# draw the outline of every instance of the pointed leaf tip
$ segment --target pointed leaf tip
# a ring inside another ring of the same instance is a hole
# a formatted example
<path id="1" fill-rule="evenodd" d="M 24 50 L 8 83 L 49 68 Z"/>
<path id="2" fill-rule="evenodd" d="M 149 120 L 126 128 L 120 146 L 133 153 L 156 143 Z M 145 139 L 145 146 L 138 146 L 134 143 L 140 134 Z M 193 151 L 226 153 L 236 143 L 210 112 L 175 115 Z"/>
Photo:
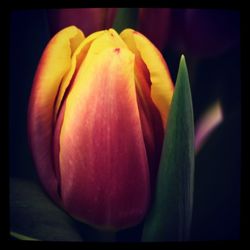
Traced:
<path id="1" fill-rule="evenodd" d="M 189 79 L 187 66 L 185 57 L 182 53 L 180 60 L 178 72 L 177 77 L 176 84 L 181 83 L 187 83 L 185 84 L 190 85 L 189 83 Z M 180 81 L 180 79 L 178 82 L 178 78 L 180 78 L 184 77 L 184 81 Z"/>
<path id="2" fill-rule="evenodd" d="M 194 170 L 194 126 L 192 102 L 188 73 L 184 56 L 182 54 L 180 61 L 178 73 L 167 126 L 167 131 L 165 135 L 158 175 L 157 180 L 157 185 L 155 195 L 151 209 L 145 221 L 143 232 L 142 241 L 183 241 L 189 239 L 192 216 L 193 194 Z"/>
<path id="3" fill-rule="evenodd" d="M 185 62 L 185 58 L 184 54 L 181 54 L 181 57 L 180 62 L 182 62 L 187 63 Z"/>

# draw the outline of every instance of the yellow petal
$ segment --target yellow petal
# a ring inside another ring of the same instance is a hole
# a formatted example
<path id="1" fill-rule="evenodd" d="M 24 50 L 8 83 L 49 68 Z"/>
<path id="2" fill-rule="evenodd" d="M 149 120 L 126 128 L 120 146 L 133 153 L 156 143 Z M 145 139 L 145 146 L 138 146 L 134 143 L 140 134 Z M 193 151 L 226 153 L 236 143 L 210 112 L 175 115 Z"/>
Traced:
<path id="1" fill-rule="evenodd" d="M 45 188 L 54 199 L 57 199 L 57 182 L 56 173 L 53 166 L 52 147 L 51 143 L 52 139 L 52 129 L 54 104 L 60 83 L 65 74 L 70 67 L 72 54 L 77 47 L 84 38 L 83 34 L 80 30 L 73 26 L 70 26 L 57 33 L 50 41 L 45 49 L 41 58 L 35 75 L 30 98 L 28 112 L 28 130 L 31 148 L 34 160 L 36 164 L 40 178 Z"/>
<path id="2" fill-rule="evenodd" d="M 169 72 L 168 67 L 164 59 L 161 54 L 155 46 L 144 36 L 142 34 L 131 29 L 126 29 L 119 34 L 125 42 L 129 48 L 136 56 L 140 56 L 146 65 L 148 70 L 150 74 L 151 86 L 151 97 L 156 106 L 160 112 L 164 126 L 166 127 L 167 120 L 174 89 L 174 86 Z"/>
<path id="3" fill-rule="evenodd" d="M 55 121 L 58 116 L 59 109 L 62 105 L 62 100 L 66 90 L 69 85 L 71 81 L 76 75 L 81 64 L 84 60 L 87 54 L 91 44 L 95 39 L 95 46 L 94 46 L 96 54 L 101 52 L 104 49 L 111 47 L 127 48 L 127 46 L 114 29 L 108 29 L 110 30 L 105 30 L 96 32 L 87 37 L 78 47 L 74 53 L 72 57 L 71 66 L 69 70 L 63 79 L 58 93 L 57 100 L 55 105 L 54 120 Z M 101 39 L 96 40 L 96 39 L 101 36 Z"/>
<path id="4" fill-rule="evenodd" d="M 35 93 L 37 101 L 41 106 L 46 105 L 49 103 L 54 102 L 55 97 L 62 79 L 69 69 L 71 64 L 71 57 L 73 53 L 77 47 L 84 38 L 83 34 L 80 30 L 73 26 L 64 29 L 57 33 L 51 40 L 44 51 L 38 66 L 34 80 L 32 92 L 37 92 Z"/>
<path id="5" fill-rule="evenodd" d="M 91 44 L 95 39 L 105 32 L 106 31 L 99 31 L 92 34 L 82 41 L 73 54 L 71 62 L 71 66 L 69 70 L 65 76 L 64 77 L 60 86 L 60 90 L 59 90 L 55 106 L 54 118 L 54 122 L 58 116 L 58 112 L 61 105 L 62 100 L 66 90 L 70 83 L 73 77 L 77 72 L 78 69 L 80 65 L 86 56 L 86 55 Z"/>
<path id="6" fill-rule="evenodd" d="M 101 36 L 95 41 L 95 45 L 90 47 L 90 51 L 88 53 L 92 54 L 92 51 L 93 49 L 95 54 L 101 53 L 104 49 L 111 48 L 128 48 L 124 41 L 121 38 L 114 29 L 108 29 L 110 30 L 105 30 Z"/>

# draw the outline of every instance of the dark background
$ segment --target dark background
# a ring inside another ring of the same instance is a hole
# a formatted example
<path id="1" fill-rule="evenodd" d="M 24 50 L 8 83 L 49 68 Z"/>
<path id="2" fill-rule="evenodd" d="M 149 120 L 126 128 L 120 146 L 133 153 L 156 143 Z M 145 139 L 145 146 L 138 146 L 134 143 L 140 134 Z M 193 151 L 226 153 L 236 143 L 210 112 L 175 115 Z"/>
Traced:
<path id="1" fill-rule="evenodd" d="M 22 10 L 20 11 L 12 11 L 10 18 L 10 68 L 10 86 L 9 90 L 10 96 L 9 101 L 10 137 L 10 175 L 19 177 L 32 178 L 36 176 L 27 140 L 27 112 L 28 102 L 33 80 L 34 74 L 43 50 L 50 37 L 47 20 L 46 19 L 46 10 Z"/>
<path id="2" fill-rule="evenodd" d="M 166 59 L 174 81 L 176 77 L 180 55 L 185 54 L 190 74 L 195 122 L 211 103 L 219 98 L 222 104 L 224 115 L 224 121 L 214 132 L 196 158 L 194 210 L 192 233 L 191 240 L 224 240 L 240 238 L 240 217 L 241 155 L 241 76 L 240 23 L 240 13 L 236 11 L 219 10 L 221 18 L 217 20 L 215 15 L 215 22 L 211 24 L 211 29 L 206 28 L 204 33 L 211 32 L 210 36 L 215 36 L 218 43 L 226 44 L 230 39 L 234 42 L 232 46 L 208 56 L 192 48 L 179 43 L 172 37 L 163 52 Z M 24 179 L 37 180 L 37 177 L 27 140 L 27 107 L 34 74 L 41 54 L 52 34 L 49 28 L 49 24 L 46 10 L 18 10 L 10 12 L 9 47 L 9 132 L 9 156 L 10 176 Z M 222 20 L 226 20 L 222 27 L 229 27 L 232 32 L 232 37 L 226 33 L 224 38 L 212 33 L 214 29 Z M 173 23 L 178 31 L 176 36 L 182 37 L 180 25 L 177 20 L 182 20 L 183 10 L 175 10 L 173 17 Z M 202 40 L 206 35 L 198 33 L 201 44 L 207 42 Z M 188 32 L 187 37 L 193 32 L 202 32 L 197 27 L 197 30 Z M 125 232 L 123 238 L 134 239 Z M 224 39 L 221 43 L 219 39 Z"/>

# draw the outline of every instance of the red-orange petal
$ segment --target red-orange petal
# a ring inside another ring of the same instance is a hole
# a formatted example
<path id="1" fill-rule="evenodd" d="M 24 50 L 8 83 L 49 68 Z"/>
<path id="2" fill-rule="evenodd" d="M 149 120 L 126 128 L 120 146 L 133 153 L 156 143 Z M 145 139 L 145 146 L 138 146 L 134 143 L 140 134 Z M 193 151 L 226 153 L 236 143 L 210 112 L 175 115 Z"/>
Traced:
<path id="1" fill-rule="evenodd" d="M 65 207 L 74 217 L 100 228 L 119 229 L 128 227 L 139 223 L 143 218 L 147 210 L 150 193 L 149 172 L 147 159 L 140 122 L 139 113 L 136 98 L 134 79 L 134 57 L 132 53 L 121 45 L 120 47 L 109 46 L 100 50 L 103 41 L 98 39 L 91 46 L 88 56 L 80 68 L 73 87 L 65 103 L 66 107 L 60 137 L 60 162 L 62 198 Z"/>
<path id="2" fill-rule="evenodd" d="M 135 79 L 138 105 L 142 128 L 145 146 L 146 148 L 149 166 L 150 172 L 151 191 L 154 192 L 156 177 L 159 164 L 162 146 L 164 134 L 164 129 L 160 113 L 153 101 L 151 97 L 150 90 L 150 77 L 149 72 L 145 64 L 142 60 L 139 54 L 135 54 Z"/>
<path id="3" fill-rule="evenodd" d="M 28 130 L 30 145 L 33 156 L 38 172 L 41 181 L 46 190 L 52 198 L 59 202 L 59 198 L 57 194 L 57 179 L 53 163 L 52 146 L 53 124 L 53 120 L 54 104 L 58 89 L 62 79 L 70 67 L 72 54 L 84 37 L 83 33 L 73 25 L 57 33 L 50 41 L 45 49 L 41 58 L 35 75 L 30 98 L 28 110 Z"/>
<path id="4" fill-rule="evenodd" d="M 81 65 L 84 61 L 91 45 L 93 41 L 107 31 L 99 31 L 92 34 L 82 41 L 79 45 L 75 51 L 72 56 L 70 69 L 68 71 L 65 75 L 60 85 L 54 107 L 54 122 L 55 126 L 53 138 L 54 147 L 53 156 L 55 170 L 57 177 L 58 189 L 58 193 L 61 194 L 61 177 L 60 173 L 59 154 L 60 148 L 59 141 L 62 124 L 64 118 L 65 106 L 65 102 L 67 98 L 68 94 L 73 86 L 75 78 Z"/>

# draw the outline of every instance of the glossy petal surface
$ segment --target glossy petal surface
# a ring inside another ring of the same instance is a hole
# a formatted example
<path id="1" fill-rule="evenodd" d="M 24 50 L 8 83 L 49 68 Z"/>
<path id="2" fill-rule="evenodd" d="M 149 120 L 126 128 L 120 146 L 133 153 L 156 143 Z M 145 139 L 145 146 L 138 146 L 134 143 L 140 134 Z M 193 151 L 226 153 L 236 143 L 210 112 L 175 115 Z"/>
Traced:
<path id="1" fill-rule="evenodd" d="M 80 68 L 71 91 L 68 95 L 60 137 L 60 163 L 62 195 L 64 206 L 73 216 L 90 224 L 109 229 L 123 228 L 137 224 L 141 221 L 147 210 L 150 193 L 149 172 L 147 158 L 140 121 L 134 81 L 134 56 L 112 29 L 91 44 L 88 55 Z"/>

